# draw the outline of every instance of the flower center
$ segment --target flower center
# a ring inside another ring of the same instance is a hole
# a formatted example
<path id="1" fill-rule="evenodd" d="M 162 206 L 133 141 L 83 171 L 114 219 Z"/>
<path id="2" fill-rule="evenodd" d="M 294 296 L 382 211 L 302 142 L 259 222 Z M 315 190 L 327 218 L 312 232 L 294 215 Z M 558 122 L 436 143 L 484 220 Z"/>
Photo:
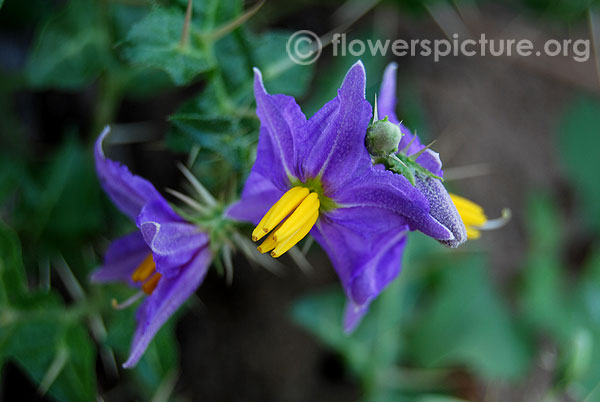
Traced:
<path id="1" fill-rule="evenodd" d="M 138 283 L 142 283 L 141 287 L 144 292 L 149 295 L 154 291 L 158 284 L 162 276 L 160 273 L 156 272 L 156 265 L 154 261 L 151 252 L 140 264 L 136 269 L 131 276 L 132 280 Z"/>
<path id="2" fill-rule="evenodd" d="M 257 249 L 262 253 L 270 252 L 271 256 L 276 258 L 282 255 L 290 249 L 308 234 L 318 219 L 320 203 L 319 196 L 316 192 L 311 192 L 308 188 L 300 186 L 296 186 L 285 193 L 265 214 L 252 233 L 252 240 L 256 242 L 268 234 L 270 234 Z"/>

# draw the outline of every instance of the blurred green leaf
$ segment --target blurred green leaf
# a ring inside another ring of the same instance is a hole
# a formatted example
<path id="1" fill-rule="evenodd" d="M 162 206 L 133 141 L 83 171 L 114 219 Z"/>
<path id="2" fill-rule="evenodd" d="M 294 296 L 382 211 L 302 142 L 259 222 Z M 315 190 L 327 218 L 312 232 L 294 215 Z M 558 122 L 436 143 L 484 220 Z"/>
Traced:
<path id="1" fill-rule="evenodd" d="M 290 58 L 287 52 L 286 47 L 288 39 L 294 33 L 283 31 L 281 32 L 268 32 L 262 35 L 255 37 L 250 35 L 250 44 L 253 49 L 255 63 L 261 70 L 265 84 L 269 92 L 273 94 L 280 93 L 297 97 L 303 95 L 306 91 L 313 73 L 314 65 L 299 65 L 294 63 Z M 340 82 L 343 78 L 341 75 Z"/>
<path id="2" fill-rule="evenodd" d="M 27 64 L 25 73 L 32 86 L 45 88 L 52 87 L 70 89 L 76 89 L 88 84 L 99 75 L 102 70 L 110 63 L 110 51 L 109 36 L 98 9 L 98 2 L 87 0 L 71 0 L 65 9 L 50 17 L 48 21 L 38 34 Z"/>
<path id="3" fill-rule="evenodd" d="M 55 293 L 30 292 L 26 291 L 26 282 L 19 244 L 15 234 L 7 227 L 0 223 L 0 276 L 2 287 L 0 294 L 0 362 L 9 359 L 17 362 L 40 387 L 43 392 L 47 391 L 55 398 L 61 401 L 74 401 L 93 400 L 95 396 L 95 354 L 94 347 L 87 332 L 78 321 L 74 312 L 65 310 Z"/>
<path id="4" fill-rule="evenodd" d="M 342 320 L 346 298 L 339 288 L 324 291 L 304 298 L 295 304 L 292 313 L 294 320 L 312 332 L 323 342 L 341 353 L 346 359 L 352 369 L 357 375 L 362 376 L 364 381 L 374 381 L 377 373 L 394 363 L 399 353 L 402 340 L 399 330 L 399 324 L 402 318 L 397 308 L 401 304 L 403 284 L 399 281 L 395 281 L 372 304 L 368 313 L 359 327 L 352 335 L 344 334 L 342 327 Z"/>
<path id="5" fill-rule="evenodd" d="M 130 63 L 166 71 L 176 85 L 183 85 L 189 83 L 200 73 L 211 69 L 213 65 L 207 53 L 206 45 L 199 40 L 197 36 L 191 35 L 189 43 L 185 46 L 180 43 L 185 16 L 184 12 L 177 8 L 155 8 L 131 29 L 123 46 L 123 55 Z"/>
<path id="6" fill-rule="evenodd" d="M 15 204 L 11 216 L 11 223 L 24 239 L 28 254 L 26 256 L 27 262 L 37 263 L 40 258 L 53 258 L 58 250 L 77 269 L 80 276 L 88 273 L 83 261 L 72 262 L 71 257 L 81 258 L 81 249 L 105 224 L 99 186 L 95 173 L 91 152 L 84 148 L 75 137 L 71 136 L 56 151 L 49 161 L 30 165 L 31 173 L 22 177 L 14 191 L 18 189 L 18 200 Z M 36 244 L 32 249 L 28 246 L 32 244 Z"/>
<path id="7" fill-rule="evenodd" d="M 512 320 L 509 310 L 496 290 L 486 272 L 486 264 L 481 257 L 472 256 L 458 259 L 442 265 L 439 274 L 439 283 L 431 298 L 431 303 L 421 314 L 420 319 L 413 329 L 414 335 L 411 339 L 411 352 L 418 363 L 426 367 L 440 367 L 456 365 L 463 365 L 484 378 L 492 380 L 515 380 L 526 372 L 530 358 L 530 353 L 515 324 Z"/>
<path id="8" fill-rule="evenodd" d="M 586 150 L 600 150 L 600 121 L 597 117 L 600 113 L 600 101 L 589 98 L 581 98 L 574 102 L 565 115 L 559 131 L 559 154 L 563 159 L 566 170 L 569 175 L 572 184 L 577 191 L 583 204 L 583 215 L 588 223 L 597 229 L 600 229 L 600 187 L 598 183 L 598 173 L 600 169 L 600 159 L 594 156 L 592 152 Z"/>
<path id="9" fill-rule="evenodd" d="M 26 291 L 26 278 L 22 263 L 21 251 L 18 239 L 15 233 L 7 227 L 0 221 L 0 300 L 4 305 L 18 303 L 24 298 Z M 6 311 L 2 311 L 3 317 Z"/>
<path id="10" fill-rule="evenodd" d="M 574 383 L 579 387 L 573 387 L 578 393 L 578 399 L 582 400 L 588 394 L 593 393 L 598 384 L 598 378 L 600 378 L 600 247 L 596 246 L 583 266 L 583 273 L 576 286 L 570 299 L 572 307 L 572 313 L 574 323 L 570 326 L 572 336 L 561 346 L 564 351 L 562 381 L 567 384 Z"/>
<path id="11" fill-rule="evenodd" d="M 597 0 L 522 0 L 523 4 L 542 16 L 548 16 L 560 19 L 569 22 L 573 22 L 585 18 L 588 11 L 591 6 L 598 3 Z"/>
<path id="12" fill-rule="evenodd" d="M 348 70 L 356 61 L 361 60 L 365 66 L 367 77 L 367 81 L 366 96 L 369 103 L 373 104 L 375 95 L 379 91 L 379 87 L 384 69 L 386 60 L 378 55 L 373 56 L 369 51 L 360 57 L 346 56 L 334 57 L 330 63 L 322 68 L 318 74 L 316 74 L 313 86 L 314 88 L 309 99 L 304 103 L 303 109 L 309 118 L 312 115 L 318 110 L 327 102 L 337 96 L 337 90 L 341 85 Z M 364 31 L 351 36 L 353 37 L 348 40 L 357 39 L 365 41 L 370 40 L 374 41 L 380 39 L 384 40 L 387 38 L 381 38 L 374 33 L 369 31 Z"/>
<path id="13" fill-rule="evenodd" d="M 565 287 L 566 281 L 565 272 L 561 264 L 561 255 L 562 225 L 556 207 L 548 197 L 539 196 L 530 199 L 527 210 L 529 250 L 526 262 L 523 271 L 521 306 L 525 320 L 529 326 L 533 326 L 538 331 L 549 331 L 557 340 L 566 341 L 574 324 L 569 311 L 568 298 Z"/>

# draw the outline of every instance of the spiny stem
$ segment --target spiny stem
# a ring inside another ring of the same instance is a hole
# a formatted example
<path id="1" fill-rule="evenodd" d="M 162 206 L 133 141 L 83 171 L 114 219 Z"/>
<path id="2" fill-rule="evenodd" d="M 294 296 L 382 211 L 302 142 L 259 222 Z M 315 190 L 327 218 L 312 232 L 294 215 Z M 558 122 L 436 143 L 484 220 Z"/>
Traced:
<path id="1" fill-rule="evenodd" d="M 262 0 L 249 9 L 243 14 L 237 18 L 216 29 L 216 30 L 208 34 L 207 39 L 211 41 L 215 41 L 226 35 L 241 25 L 255 14 L 262 7 L 266 0 Z"/>
<path id="2" fill-rule="evenodd" d="M 180 43 L 180 46 L 183 47 L 187 46 L 189 39 L 190 26 L 192 13 L 192 0 L 188 0 L 188 2 L 186 12 L 185 19 L 182 31 Z"/>

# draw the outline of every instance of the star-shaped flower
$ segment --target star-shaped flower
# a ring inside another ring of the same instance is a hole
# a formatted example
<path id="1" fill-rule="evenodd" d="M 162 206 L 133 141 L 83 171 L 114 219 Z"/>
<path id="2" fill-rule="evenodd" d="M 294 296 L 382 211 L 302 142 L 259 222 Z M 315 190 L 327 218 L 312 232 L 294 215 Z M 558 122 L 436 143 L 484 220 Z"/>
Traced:
<path id="1" fill-rule="evenodd" d="M 366 311 L 370 303 L 399 272 L 407 231 L 418 230 L 440 241 L 452 242 L 457 240 L 454 231 L 430 211 L 430 200 L 404 176 L 374 166 L 365 145 L 365 137 L 372 115 L 372 108 L 365 98 L 366 79 L 363 64 L 359 62 L 350 68 L 335 98 L 323 106 L 314 116 L 307 120 L 294 99 L 289 96 L 268 94 L 264 87 L 260 71 L 255 69 L 255 95 L 261 126 L 256 160 L 245 185 L 241 200 L 228 209 L 228 215 L 234 219 L 250 221 L 257 225 L 252 235 L 254 242 L 264 239 L 258 248 L 263 253 L 270 252 L 273 257 L 279 257 L 310 233 L 327 253 L 341 281 L 348 299 L 343 328 L 349 331 L 354 329 Z"/>

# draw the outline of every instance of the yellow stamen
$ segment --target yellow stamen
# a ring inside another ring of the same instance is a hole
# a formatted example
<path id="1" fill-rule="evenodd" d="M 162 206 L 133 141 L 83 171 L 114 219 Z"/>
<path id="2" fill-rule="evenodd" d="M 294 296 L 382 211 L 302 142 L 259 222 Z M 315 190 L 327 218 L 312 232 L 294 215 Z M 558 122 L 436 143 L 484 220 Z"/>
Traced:
<path id="1" fill-rule="evenodd" d="M 268 237 L 268 238 L 264 240 L 262 244 L 257 247 L 258 251 L 263 254 L 270 251 L 274 248 L 277 243 L 276 239 L 275 241 L 273 235 L 272 235 Z"/>
<path id="2" fill-rule="evenodd" d="M 318 195 L 313 192 L 306 197 L 279 229 L 274 232 L 273 237 L 276 242 L 287 238 L 296 232 L 310 219 L 311 219 L 313 214 L 318 211 L 320 205 Z"/>
<path id="3" fill-rule="evenodd" d="M 288 238 L 280 242 L 278 242 L 275 248 L 271 253 L 271 257 L 277 258 L 282 255 L 290 249 L 306 236 L 310 231 L 316 222 L 318 218 L 318 211 L 315 211 L 313 214 L 304 224 L 298 231 Z"/>
<path id="4" fill-rule="evenodd" d="M 463 197 L 454 194 L 450 194 L 452 201 L 456 207 L 466 229 L 467 239 L 471 240 L 479 238 L 481 234 L 479 230 L 488 220 L 482 207 L 471 201 Z"/>
<path id="5" fill-rule="evenodd" d="M 308 196 L 309 192 L 307 188 L 297 186 L 286 192 L 267 212 L 253 231 L 252 236 L 252 241 L 258 241 L 274 228 L 283 219 L 298 207 L 303 200 Z"/>
<path id="6" fill-rule="evenodd" d="M 286 252 L 307 235 L 318 219 L 319 214 L 320 202 L 318 194 L 315 192 L 310 193 L 308 189 L 304 187 L 297 186 L 286 192 L 269 210 L 261 220 L 252 233 L 253 242 L 259 240 L 271 231 L 271 233 L 257 248 L 259 252 L 266 253 L 270 251 L 273 257 L 278 257 Z"/>
<path id="7" fill-rule="evenodd" d="M 149 295 L 154 291 L 160 280 L 162 276 L 160 273 L 156 272 L 155 274 L 142 285 L 142 289 L 145 293 Z"/>
<path id="8" fill-rule="evenodd" d="M 470 227 L 467 227 L 466 230 L 467 235 L 467 239 L 469 239 L 471 240 L 480 238 L 481 234 L 482 233 L 478 230 L 474 229 Z"/>
<path id="9" fill-rule="evenodd" d="M 134 282 L 142 282 L 146 280 L 155 270 L 156 265 L 155 264 L 151 253 L 149 253 L 147 257 L 143 260 L 133 273 L 131 277 Z"/>

